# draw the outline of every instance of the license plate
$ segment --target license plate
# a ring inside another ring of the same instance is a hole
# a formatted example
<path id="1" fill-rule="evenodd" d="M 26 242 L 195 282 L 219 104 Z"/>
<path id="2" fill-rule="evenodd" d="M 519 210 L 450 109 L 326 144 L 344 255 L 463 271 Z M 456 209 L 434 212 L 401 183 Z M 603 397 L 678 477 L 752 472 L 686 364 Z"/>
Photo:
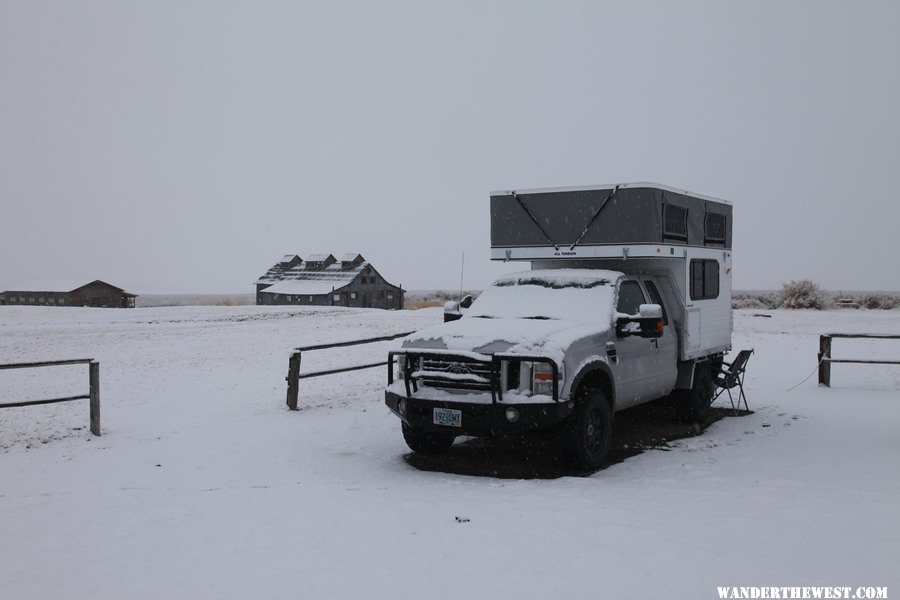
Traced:
<path id="1" fill-rule="evenodd" d="M 433 408 L 433 420 L 434 424 L 438 425 L 454 427 L 461 427 L 462 412 L 459 410 L 440 408 Z"/>

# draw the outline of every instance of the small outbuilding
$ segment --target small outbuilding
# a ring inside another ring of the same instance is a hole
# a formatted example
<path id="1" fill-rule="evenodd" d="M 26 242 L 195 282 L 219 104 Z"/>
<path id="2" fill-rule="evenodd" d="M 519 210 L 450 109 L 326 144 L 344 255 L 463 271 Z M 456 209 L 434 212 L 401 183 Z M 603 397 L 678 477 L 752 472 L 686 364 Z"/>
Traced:
<path id="1" fill-rule="evenodd" d="M 338 258 L 330 254 L 308 254 L 305 260 L 297 255 L 286 255 L 255 282 L 257 290 L 255 302 L 259 305 L 293 305 L 336 306 L 391 309 L 403 309 L 404 289 L 386 281 L 376 269 L 358 253 L 349 253 Z"/>
<path id="2" fill-rule="evenodd" d="M 36 280 L 19 284 L 10 289 L 0 293 L 0 305 L 65 306 L 119 308 L 134 308 L 136 295 L 127 292 L 123 289 L 100 280 Z"/>

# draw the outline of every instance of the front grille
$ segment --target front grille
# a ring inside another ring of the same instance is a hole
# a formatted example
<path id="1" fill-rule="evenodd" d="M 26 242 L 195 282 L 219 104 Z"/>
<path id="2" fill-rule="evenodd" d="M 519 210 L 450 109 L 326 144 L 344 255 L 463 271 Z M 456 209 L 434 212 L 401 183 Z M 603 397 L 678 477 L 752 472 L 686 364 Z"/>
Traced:
<path id="1" fill-rule="evenodd" d="M 414 374 L 420 374 L 417 378 L 423 386 L 438 388 L 479 391 L 489 391 L 493 388 L 491 382 L 495 376 L 494 368 L 492 363 L 475 360 L 446 359 L 435 357 L 422 357 Z"/>

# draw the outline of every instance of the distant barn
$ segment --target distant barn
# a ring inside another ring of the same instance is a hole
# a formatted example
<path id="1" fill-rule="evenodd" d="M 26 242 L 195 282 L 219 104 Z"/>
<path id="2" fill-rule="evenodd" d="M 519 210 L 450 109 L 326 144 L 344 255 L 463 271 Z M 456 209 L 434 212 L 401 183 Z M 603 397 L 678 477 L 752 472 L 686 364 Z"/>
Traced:
<path id="1" fill-rule="evenodd" d="M 336 306 L 389 309 L 403 309 L 404 291 L 401 287 L 388 283 L 373 266 L 357 253 L 343 255 L 340 260 L 331 254 L 313 254 L 304 259 L 296 255 L 286 255 L 257 281 L 256 304 L 261 305 L 295 305 Z"/>
<path id="2" fill-rule="evenodd" d="M 101 307 L 116 308 L 134 308 L 136 295 L 127 292 L 120 288 L 100 280 L 84 280 L 62 281 L 41 280 L 21 283 L 8 290 L 0 293 L 0 304 L 11 305 Z"/>

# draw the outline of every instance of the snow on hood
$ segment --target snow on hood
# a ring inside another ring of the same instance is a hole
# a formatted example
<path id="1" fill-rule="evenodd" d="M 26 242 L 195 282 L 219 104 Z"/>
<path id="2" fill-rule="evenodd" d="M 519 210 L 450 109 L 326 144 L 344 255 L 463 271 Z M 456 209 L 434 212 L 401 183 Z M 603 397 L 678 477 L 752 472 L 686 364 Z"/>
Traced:
<path id="1" fill-rule="evenodd" d="M 561 364 L 564 352 L 574 341 L 587 335 L 602 333 L 610 329 L 614 312 L 616 281 L 623 275 L 619 272 L 588 269 L 555 269 L 526 271 L 503 277 L 481 294 L 461 319 L 426 328 L 411 335 L 404 340 L 403 347 L 492 354 L 499 352 L 542 355 L 553 358 Z"/>
<path id="2" fill-rule="evenodd" d="M 608 330 L 611 325 L 607 322 L 598 322 L 594 324 L 573 321 L 521 319 L 510 318 L 488 319 L 473 317 L 463 317 L 462 319 L 428 327 L 405 338 L 402 347 L 491 354 L 498 353 L 534 354 L 554 358 L 561 366 L 564 350 L 579 338 Z"/>

